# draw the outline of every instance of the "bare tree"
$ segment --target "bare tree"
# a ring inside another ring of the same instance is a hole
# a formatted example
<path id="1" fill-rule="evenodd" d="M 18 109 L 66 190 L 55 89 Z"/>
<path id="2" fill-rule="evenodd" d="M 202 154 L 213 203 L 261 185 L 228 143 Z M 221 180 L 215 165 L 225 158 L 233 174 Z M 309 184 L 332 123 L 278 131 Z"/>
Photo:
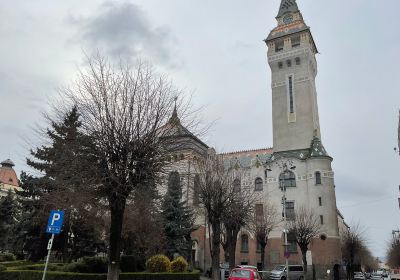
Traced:
<path id="1" fill-rule="evenodd" d="M 366 242 L 364 236 L 364 232 L 358 223 L 347 229 L 343 232 L 341 232 L 342 254 L 343 258 L 347 261 L 347 270 L 348 276 L 347 274 L 348 279 L 353 279 L 354 275 L 354 271 L 361 269 L 361 264 L 365 261 L 366 255 L 370 254 L 365 244 Z"/>
<path id="2" fill-rule="evenodd" d="M 151 188 L 158 184 L 168 164 L 167 160 L 172 148 L 171 130 L 173 126 L 167 120 L 172 114 L 174 99 L 179 93 L 165 77 L 157 76 L 152 69 L 144 64 L 140 64 L 134 69 L 121 63 L 119 67 L 114 67 L 99 55 L 88 59 L 87 68 L 80 72 L 76 83 L 62 91 L 65 101 L 69 101 L 77 107 L 80 113 L 83 131 L 92 141 L 88 151 L 93 159 L 90 172 L 93 179 L 89 187 L 95 188 L 107 200 L 111 219 L 110 223 L 108 280 L 114 280 L 119 278 L 119 267 L 121 247 L 121 236 L 124 214 L 128 197 L 137 188 L 145 186 Z"/>
<path id="3" fill-rule="evenodd" d="M 253 221 L 252 230 L 256 238 L 256 241 L 260 244 L 261 250 L 261 261 L 263 269 L 265 269 L 265 249 L 268 243 L 269 235 L 273 229 L 277 227 L 277 226 L 281 221 L 279 214 L 276 207 L 267 201 L 263 204 L 259 204 L 262 206 L 261 213 L 257 213 L 261 210 L 256 209 L 254 214 Z"/>
<path id="4" fill-rule="evenodd" d="M 245 227 L 250 227 L 251 225 L 256 197 L 253 191 L 247 190 L 240 190 L 242 191 L 233 192 L 231 196 L 228 200 L 223 212 L 222 213 L 222 219 L 223 231 L 221 243 L 223 247 L 225 254 L 225 261 L 229 261 L 229 266 L 232 270 L 235 266 L 237 237 L 240 230 Z"/>
<path id="5" fill-rule="evenodd" d="M 388 263 L 391 268 L 399 268 L 400 266 L 400 238 L 395 236 L 394 236 L 392 240 L 389 248 L 387 254 Z"/>
<path id="6" fill-rule="evenodd" d="M 318 236 L 321 230 L 321 226 L 320 222 L 318 218 L 313 210 L 303 206 L 296 210 L 295 220 L 289 221 L 288 227 L 288 231 L 293 233 L 295 235 L 296 241 L 302 253 L 303 264 L 304 266 L 304 271 L 307 272 L 307 261 L 306 254 L 308 250 L 309 245 L 316 236 Z"/>
<path id="7" fill-rule="evenodd" d="M 215 280 L 219 280 L 220 249 L 221 243 L 222 224 L 223 214 L 228 204 L 235 196 L 232 185 L 232 176 L 225 170 L 223 162 L 223 157 L 214 154 L 208 156 L 208 158 L 198 164 L 198 168 L 199 180 L 197 188 L 198 188 L 199 201 L 205 209 L 207 219 L 209 226 L 211 229 L 211 236 L 210 247 L 212 263 L 212 278 Z"/>

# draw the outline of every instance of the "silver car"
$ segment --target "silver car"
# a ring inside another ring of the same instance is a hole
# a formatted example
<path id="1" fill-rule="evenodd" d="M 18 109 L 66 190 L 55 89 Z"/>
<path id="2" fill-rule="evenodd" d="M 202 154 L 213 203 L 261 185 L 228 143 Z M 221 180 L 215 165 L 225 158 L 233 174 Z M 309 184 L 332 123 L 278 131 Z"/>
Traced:
<path id="1" fill-rule="evenodd" d="M 289 279 L 292 280 L 303 280 L 304 278 L 304 273 L 303 266 L 301 265 L 290 265 L 288 266 L 289 270 Z M 285 265 L 279 265 L 272 270 L 269 276 L 269 279 L 274 280 L 286 280 L 286 269 Z"/>

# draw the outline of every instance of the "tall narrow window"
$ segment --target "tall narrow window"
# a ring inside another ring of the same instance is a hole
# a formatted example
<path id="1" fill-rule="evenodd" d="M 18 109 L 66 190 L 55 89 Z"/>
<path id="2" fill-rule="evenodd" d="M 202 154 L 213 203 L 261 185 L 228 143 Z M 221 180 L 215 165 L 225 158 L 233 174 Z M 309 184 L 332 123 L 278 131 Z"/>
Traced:
<path id="1" fill-rule="evenodd" d="M 323 215 L 320 215 L 320 222 L 322 226 L 324 224 L 324 220 Z"/>
<path id="2" fill-rule="evenodd" d="M 263 208 L 263 204 L 256 204 L 255 207 L 255 211 L 256 223 L 259 225 L 263 224 L 264 216 Z"/>
<path id="3" fill-rule="evenodd" d="M 293 76 L 289 76 L 288 78 L 288 82 L 289 98 L 289 111 L 290 113 L 294 113 L 294 106 L 293 89 Z"/>
<path id="4" fill-rule="evenodd" d="M 319 206 L 322 206 L 322 197 L 319 197 Z"/>
<path id="5" fill-rule="evenodd" d="M 316 185 L 321 184 L 321 174 L 318 170 L 316 173 L 315 171 L 315 183 L 318 184 Z"/>
<path id="6" fill-rule="evenodd" d="M 236 192 L 240 192 L 241 190 L 241 183 L 240 178 L 239 180 L 238 178 L 234 180 L 233 183 L 233 191 Z"/>
<path id="7" fill-rule="evenodd" d="M 286 219 L 289 220 L 294 220 L 295 218 L 295 202 L 293 201 L 286 201 L 285 205 L 286 215 Z"/>
<path id="8" fill-rule="evenodd" d="M 295 253 L 297 252 L 297 243 L 296 234 L 293 232 L 289 232 L 287 236 L 288 245 L 287 250 L 288 252 Z"/>
<path id="9" fill-rule="evenodd" d="M 262 179 L 258 177 L 258 178 L 255 179 L 255 191 L 262 191 L 263 189 L 263 181 Z"/>
<path id="10" fill-rule="evenodd" d="M 193 193 L 193 205 L 196 206 L 199 204 L 199 194 L 200 182 L 200 178 L 198 174 L 196 174 L 194 178 Z"/>
<path id="11" fill-rule="evenodd" d="M 248 236 L 244 234 L 241 237 L 241 252 L 248 252 L 249 250 L 249 245 L 248 241 L 249 243 Z"/>

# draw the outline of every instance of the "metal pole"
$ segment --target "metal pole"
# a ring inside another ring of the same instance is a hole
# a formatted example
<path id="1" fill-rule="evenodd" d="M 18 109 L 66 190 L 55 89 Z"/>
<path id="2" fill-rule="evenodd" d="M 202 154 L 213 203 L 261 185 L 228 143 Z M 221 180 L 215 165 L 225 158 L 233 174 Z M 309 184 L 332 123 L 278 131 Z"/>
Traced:
<path id="1" fill-rule="evenodd" d="M 48 256 L 47 254 L 46 262 L 43 274 L 42 280 L 45 280 L 45 276 L 47 271 L 48 264 L 51 252 L 51 250 L 54 238 L 55 235 L 53 233 L 48 243 L 48 248 L 47 246 L 48 252 Z"/>
<path id="2" fill-rule="evenodd" d="M 284 185 L 284 181 L 283 183 L 283 202 L 284 212 L 283 210 L 284 216 L 284 237 L 285 241 L 284 246 L 286 262 L 285 264 L 286 266 L 286 280 L 289 280 L 289 276 L 288 259 L 287 255 L 288 251 L 287 252 L 288 248 L 287 231 L 287 226 L 286 207 L 286 188 Z"/>

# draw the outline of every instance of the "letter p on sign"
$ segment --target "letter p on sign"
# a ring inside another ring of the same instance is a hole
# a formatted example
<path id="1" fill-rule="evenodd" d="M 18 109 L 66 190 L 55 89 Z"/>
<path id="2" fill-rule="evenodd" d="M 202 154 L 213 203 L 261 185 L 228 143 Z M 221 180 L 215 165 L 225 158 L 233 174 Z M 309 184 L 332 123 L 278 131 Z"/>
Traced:
<path id="1" fill-rule="evenodd" d="M 52 210 L 49 217 L 48 222 L 46 229 L 47 234 L 48 233 L 55 234 L 59 234 L 61 231 L 62 226 L 64 217 L 64 211 L 58 211 Z"/>

